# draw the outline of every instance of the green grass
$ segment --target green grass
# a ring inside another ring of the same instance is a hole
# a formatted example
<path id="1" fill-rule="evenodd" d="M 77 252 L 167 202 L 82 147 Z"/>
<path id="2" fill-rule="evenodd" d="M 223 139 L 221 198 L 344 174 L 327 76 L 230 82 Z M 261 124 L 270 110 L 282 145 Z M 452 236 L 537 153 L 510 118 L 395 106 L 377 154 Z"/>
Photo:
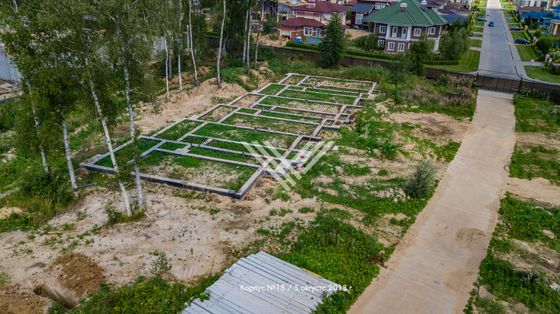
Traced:
<path id="1" fill-rule="evenodd" d="M 551 102 L 547 100 L 538 99 L 533 97 L 520 94 L 515 94 L 514 99 L 516 123 L 516 132 L 536 132 L 555 133 L 560 131 L 560 109 Z"/>
<path id="2" fill-rule="evenodd" d="M 560 185 L 560 152 L 556 149 L 552 147 L 538 146 L 520 147 L 518 144 L 515 149 L 510 167 L 510 175 L 514 177 L 529 179 L 540 177 L 545 178 L 559 185 Z"/>
<path id="3" fill-rule="evenodd" d="M 326 93 L 309 93 L 302 91 L 290 90 L 286 90 L 279 95 L 280 96 L 298 98 L 310 100 L 314 100 L 330 102 L 338 103 L 343 104 L 353 104 L 356 97 L 348 96 L 343 96 L 333 95 Z"/>
<path id="4" fill-rule="evenodd" d="M 186 120 L 174 126 L 157 136 L 159 138 L 171 140 L 177 140 L 182 136 L 197 126 L 200 125 L 200 122 Z"/>
<path id="5" fill-rule="evenodd" d="M 280 91 L 281 90 L 285 87 L 285 85 L 277 84 L 272 84 L 260 92 L 263 94 L 272 95 L 273 95 Z"/>
<path id="6" fill-rule="evenodd" d="M 550 286 L 551 282 L 556 280 L 549 275 L 539 264 L 533 265 L 531 270 L 520 269 L 509 261 L 509 256 L 518 256 L 523 259 L 523 263 L 529 262 L 527 252 L 512 241 L 514 239 L 531 243 L 543 243 L 555 251 L 560 253 L 560 241 L 558 237 L 551 239 L 543 234 L 543 230 L 548 230 L 560 233 L 560 208 L 543 209 L 530 203 L 515 199 L 511 195 L 507 195 L 502 201 L 500 211 L 500 221 L 495 230 L 486 255 L 480 266 L 480 276 L 477 284 L 483 286 L 494 296 L 489 298 L 479 298 L 474 292 L 465 313 L 473 313 L 473 307 L 477 308 L 479 313 L 503 313 L 503 307 L 500 307 L 498 301 L 505 301 L 512 304 L 521 303 L 528 307 L 533 313 L 560 313 L 560 293 L 553 290 Z"/>
<path id="7" fill-rule="evenodd" d="M 477 70 L 479 65 L 480 53 L 479 51 L 469 50 L 462 57 L 457 65 L 430 65 L 426 67 L 447 70 L 447 71 L 466 72 L 473 72 Z"/>
<path id="8" fill-rule="evenodd" d="M 134 155 L 134 144 L 130 144 L 116 152 L 115 155 L 118 164 L 122 167 L 128 162 L 133 159 Z M 137 140 L 137 151 L 138 155 L 146 151 L 157 144 L 159 142 L 150 140 L 142 139 Z M 109 155 L 97 161 L 96 165 L 107 167 L 114 167 Z"/>
<path id="9" fill-rule="evenodd" d="M 153 152 L 141 160 L 141 171 L 145 173 L 158 175 L 190 182 L 194 179 L 198 180 L 207 178 L 197 177 L 199 178 L 193 178 L 191 170 L 195 169 L 200 172 L 203 168 L 212 169 L 213 174 L 207 175 L 217 175 L 216 172 L 224 173 L 222 177 L 216 177 L 216 181 L 224 180 L 219 187 L 236 191 L 240 189 L 243 185 L 251 176 L 255 172 L 254 168 L 218 162 L 209 161 L 188 156 L 181 156 L 173 155 L 161 152 Z M 150 173 L 153 167 L 157 167 L 164 164 L 176 166 L 169 173 L 161 173 L 165 170 L 158 169 L 158 173 Z M 220 152 L 214 152 L 206 149 L 207 152 L 196 151 L 199 153 L 204 153 L 208 155 L 216 156 Z M 207 184 L 208 183 L 196 181 L 195 183 Z"/>
<path id="10" fill-rule="evenodd" d="M 472 47 L 481 48 L 482 46 L 482 40 L 472 39 L 470 39 L 470 46 Z"/>
<path id="11" fill-rule="evenodd" d="M 317 309 L 316 313 L 344 313 L 369 284 L 379 271 L 379 267 L 371 261 L 376 258 L 385 259 L 383 245 L 377 242 L 376 238 L 357 229 L 346 221 L 349 213 L 338 210 L 321 211 L 314 220 L 298 235 L 297 239 L 291 246 L 289 252 L 279 254 L 280 258 L 288 262 L 316 273 L 323 277 L 347 288 L 349 292 L 339 292 L 327 298 Z"/>
<path id="12" fill-rule="evenodd" d="M 68 312 L 81 314 L 106 313 L 179 313 L 184 309 L 185 303 L 189 303 L 198 298 L 206 299 L 205 290 L 219 277 L 215 275 L 201 280 L 196 285 L 190 286 L 186 286 L 180 283 L 169 282 L 159 277 L 155 277 L 147 279 L 143 277 L 137 278 L 134 282 L 119 288 L 112 288 L 103 284 L 100 290 L 81 303 L 74 309 Z M 62 313 L 66 312 L 60 307 L 57 307 L 61 311 L 55 313 Z"/>
<path id="13" fill-rule="evenodd" d="M 294 122 L 271 119 L 265 117 L 255 116 L 250 116 L 234 114 L 223 122 L 227 124 L 238 125 L 242 125 L 255 127 L 277 131 L 296 133 L 305 134 L 309 135 L 315 130 L 317 126 L 313 125 Z"/>
<path id="14" fill-rule="evenodd" d="M 266 141 L 273 142 L 277 147 L 286 148 L 294 141 L 296 137 L 290 135 L 272 134 L 267 132 L 237 128 L 232 126 L 225 126 L 209 123 L 196 132 L 197 135 L 208 136 L 236 141 L 253 143 L 251 142 L 257 142 L 262 143 Z"/>
<path id="15" fill-rule="evenodd" d="M 534 47 L 530 45 L 516 45 L 516 47 L 520 56 L 521 60 L 524 61 L 538 60 L 538 57 Z M 527 72 L 527 68 L 526 66 L 526 70 Z"/>
<path id="16" fill-rule="evenodd" d="M 556 83 L 560 83 L 560 75 L 554 74 L 547 69 L 541 66 L 525 66 L 525 70 L 528 76 L 534 79 L 536 79 L 544 81 Z"/>

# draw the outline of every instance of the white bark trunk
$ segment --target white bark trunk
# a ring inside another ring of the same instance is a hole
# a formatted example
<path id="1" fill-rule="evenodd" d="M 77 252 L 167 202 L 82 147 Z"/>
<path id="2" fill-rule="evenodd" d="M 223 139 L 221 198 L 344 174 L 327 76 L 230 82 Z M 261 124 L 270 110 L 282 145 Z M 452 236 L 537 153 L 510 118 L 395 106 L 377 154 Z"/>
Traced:
<path id="1" fill-rule="evenodd" d="M 181 92 L 183 91 L 182 76 L 181 53 L 182 55 L 182 24 L 184 16 L 183 9 L 182 0 L 178 0 L 179 4 L 179 9 L 180 13 L 179 18 L 179 22 L 178 43 L 178 50 L 179 50 L 177 54 L 178 67 L 178 71 L 179 91 Z"/>
<path id="2" fill-rule="evenodd" d="M 222 56 L 223 46 L 223 36 L 225 23 L 226 15 L 226 0 L 223 0 L 223 14 L 222 18 L 220 34 L 219 47 L 217 62 L 217 79 L 218 87 L 221 88 L 221 64 L 220 66 Z"/>
<path id="3" fill-rule="evenodd" d="M 198 84 L 198 80 L 197 67 L 195 54 L 195 50 L 193 37 L 192 16 L 192 0 L 189 0 L 189 35 L 191 46 L 191 53 L 193 66 L 194 74 L 194 82 L 197 87 Z"/>
<path id="4" fill-rule="evenodd" d="M 134 112 L 131 101 L 130 96 L 130 83 L 128 65 L 125 64 L 124 68 L 125 88 L 125 94 L 129 116 L 130 132 L 131 137 L 133 140 L 133 145 L 137 145 L 137 138 L 136 134 Z M 135 184 L 136 185 L 138 206 L 141 210 L 145 210 L 145 203 L 142 185 L 138 160 L 138 156 L 134 155 L 134 160 Z"/>
<path id="5" fill-rule="evenodd" d="M 31 107 L 34 122 L 35 134 L 36 135 L 39 142 L 39 150 L 41 158 L 42 163 L 45 173 L 49 174 L 49 169 L 44 148 L 39 138 L 39 134 L 40 122 L 34 105 L 32 102 Z M 32 98 L 32 91 L 30 86 L 27 82 L 27 86 L 29 94 Z"/>
<path id="6" fill-rule="evenodd" d="M 259 40 L 261 35 L 261 29 L 264 17 L 264 3 L 262 3 L 261 6 L 261 12 L 260 16 L 259 25 L 257 32 L 256 43 L 255 51 L 254 64 L 255 69 L 257 69 L 258 55 L 259 44 Z"/>
<path id="7" fill-rule="evenodd" d="M 94 87 L 93 82 L 89 79 L 89 85 L 91 94 L 94 101 L 95 108 L 100 118 L 105 139 L 106 145 L 108 149 L 110 158 L 111 160 L 116 174 L 119 175 L 119 170 L 113 147 L 110 134 L 107 123 L 102 111 L 97 94 Z M 122 196 L 127 216 L 132 214 L 129 197 L 124 185 L 119 179 L 118 184 L 121 191 Z"/>
<path id="8" fill-rule="evenodd" d="M 39 145 L 39 150 L 41 158 L 42 163 L 45 173 L 49 174 L 49 169 L 46 157 L 45 151 L 43 146 L 40 142 Z M 39 137 L 39 129 L 40 125 L 39 121 L 34 105 L 31 105 L 32 112 L 34 121 L 35 132 L 37 137 Z"/>
<path id="9" fill-rule="evenodd" d="M 18 13 L 18 5 L 16 0 L 13 0 L 14 9 L 15 13 Z"/>
<path id="10" fill-rule="evenodd" d="M 74 196 L 77 198 L 78 196 L 78 189 L 74 168 L 72 162 L 71 149 L 69 141 L 68 129 L 66 120 L 62 117 L 63 138 L 65 150 L 65 155 L 68 169 L 69 173 L 70 181 Z"/>
<path id="11" fill-rule="evenodd" d="M 247 58 L 248 49 L 247 45 L 248 39 L 247 37 L 249 20 L 249 9 L 248 7 L 245 16 L 244 35 L 243 51 L 242 60 L 244 67 L 245 67 L 246 58 Z"/>
<path id="12" fill-rule="evenodd" d="M 164 47 L 166 56 L 165 67 L 166 85 L 166 96 L 169 97 L 169 56 L 169 52 L 167 44 L 167 40 L 164 34 Z"/>

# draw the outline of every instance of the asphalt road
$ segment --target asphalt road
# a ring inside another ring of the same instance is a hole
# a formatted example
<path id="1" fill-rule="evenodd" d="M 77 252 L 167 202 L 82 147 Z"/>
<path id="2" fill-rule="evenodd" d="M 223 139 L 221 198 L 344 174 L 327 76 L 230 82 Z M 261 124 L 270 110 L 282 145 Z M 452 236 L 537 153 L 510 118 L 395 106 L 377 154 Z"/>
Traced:
<path id="1" fill-rule="evenodd" d="M 487 22 L 485 22 L 479 67 L 479 74 L 511 79 L 518 79 L 521 77 L 526 77 L 524 69 L 519 57 L 516 47 L 513 43 L 507 22 L 503 14 L 500 10 L 501 6 L 499 0 L 488 0 L 487 5 Z M 487 23 L 493 20 L 495 27 L 489 27 Z"/>

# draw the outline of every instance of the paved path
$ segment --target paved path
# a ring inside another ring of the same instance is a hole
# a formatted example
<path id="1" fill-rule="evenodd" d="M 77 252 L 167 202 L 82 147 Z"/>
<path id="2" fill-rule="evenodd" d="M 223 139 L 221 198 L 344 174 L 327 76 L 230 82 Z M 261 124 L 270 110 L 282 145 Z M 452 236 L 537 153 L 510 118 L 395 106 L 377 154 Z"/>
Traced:
<path id="1" fill-rule="evenodd" d="M 483 39 L 479 67 L 479 73 L 485 75 L 517 80 L 521 77 L 525 78 L 526 76 L 523 66 L 520 62 L 520 58 L 517 49 L 513 43 L 513 39 L 509 30 L 509 26 L 501 10 L 501 5 L 499 0 L 487 0 L 487 21 L 484 26 Z M 492 20 L 496 25 L 490 28 L 487 23 Z"/>
<path id="2" fill-rule="evenodd" d="M 350 313 L 461 313 L 468 300 L 470 292 L 477 277 L 480 261 L 484 258 L 489 241 L 496 222 L 500 199 L 504 195 L 508 174 L 504 167 L 509 164 L 515 141 L 514 125 L 515 120 L 511 94 L 506 94 L 481 90 L 478 96 L 476 113 L 456 157 L 449 166 L 434 195 L 395 250 L 388 263 L 388 268 L 382 270 L 380 275 L 365 291 L 351 309 Z"/>

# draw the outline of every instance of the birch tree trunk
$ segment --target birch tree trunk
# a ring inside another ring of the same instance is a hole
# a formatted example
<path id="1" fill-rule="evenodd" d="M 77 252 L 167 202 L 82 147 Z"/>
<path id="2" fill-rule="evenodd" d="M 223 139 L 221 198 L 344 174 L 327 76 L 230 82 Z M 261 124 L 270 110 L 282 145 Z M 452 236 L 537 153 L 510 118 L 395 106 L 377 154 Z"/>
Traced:
<path id="1" fill-rule="evenodd" d="M 244 39 L 243 52 L 242 59 L 244 67 L 246 71 L 248 70 L 246 66 L 246 61 L 249 47 L 247 45 L 248 39 L 247 37 L 249 21 L 249 9 L 248 7 L 246 13 L 245 17 L 244 34 Z"/>
<path id="2" fill-rule="evenodd" d="M 50 173 L 49 172 L 49 168 L 45 152 L 44 147 L 39 138 L 39 133 L 40 123 L 34 104 L 32 99 L 31 107 L 34 123 L 35 135 L 36 135 L 39 141 L 39 150 L 43 167 L 46 174 Z M 26 82 L 29 94 L 32 98 L 32 91 L 30 85 Z"/>
<path id="3" fill-rule="evenodd" d="M 197 67 L 195 55 L 195 50 L 193 38 L 192 16 L 192 0 L 189 0 L 189 35 L 191 46 L 191 52 L 192 60 L 194 71 L 194 82 L 197 87 L 198 85 L 198 80 Z"/>
<path id="4" fill-rule="evenodd" d="M 50 173 L 49 172 L 49 169 L 46 157 L 45 151 L 43 145 L 39 141 L 39 150 L 43 167 L 46 174 Z M 39 120 L 34 105 L 32 104 L 31 106 L 33 118 L 34 120 L 34 124 L 36 136 L 39 137 L 39 130 L 38 132 L 40 125 Z"/>
<path id="5" fill-rule="evenodd" d="M 166 97 L 169 98 L 169 51 L 168 49 L 166 36 L 164 34 L 164 46 L 166 57 L 165 66 L 166 84 Z"/>
<path id="6" fill-rule="evenodd" d="M 18 13 L 18 5 L 16 0 L 13 0 L 14 9 L 15 13 Z"/>
<path id="7" fill-rule="evenodd" d="M 223 0 L 223 14 L 222 18 L 220 34 L 219 47 L 217 62 L 217 83 L 219 88 L 221 88 L 221 70 L 220 66 L 222 56 L 223 46 L 223 36 L 225 23 L 226 15 L 226 0 Z"/>
<path id="8" fill-rule="evenodd" d="M 177 54 L 178 67 L 178 71 L 179 91 L 181 92 L 183 91 L 182 78 L 182 66 L 181 62 L 182 46 L 182 24 L 184 16 L 182 1 L 183 0 L 178 0 L 179 4 L 179 22 L 178 43 L 178 50 L 179 50 Z"/>
<path id="9" fill-rule="evenodd" d="M 264 2 L 261 3 L 261 8 L 259 24 L 257 32 L 255 52 L 254 63 L 254 68 L 257 69 L 258 53 L 259 45 L 259 41 L 261 34 L 261 29 L 264 17 Z"/>
<path id="10" fill-rule="evenodd" d="M 111 160 L 116 174 L 119 175 L 119 170 L 112 143 L 107 123 L 102 111 L 97 94 L 94 87 L 93 82 L 89 79 L 89 84 L 90 90 L 94 103 L 96 110 L 100 118 L 105 139 L 109 154 Z M 132 215 L 129 197 L 125 187 L 119 178 L 118 183 L 122 196 L 125 207 L 126 213 L 128 216 Z"/>
<path id="11" fill-rule="evenodd" d="M 128 66 L 125 62 L 124 70 L 125 86 L 125 94 L 129 116 L 130 131 L 131 137 L 133 140 L 133 145 L 137 145 L 137 138 L 136 134 L 134 112 L 131 101 L 130 96 L 130 86 L 129 71 Z M 138 160 L 138 157 L 135 153 L 134 160 L 135 184 L 136 186 L 138 202 L 138 205 L 141 210 L 145 210 L 145 203 L 142 185 Z"/>
<path id="12" fill-rule="evenodd" d="M 63 134 L 63 138 L 65 150 L 65 155 L 68 169 L 69 173 L 70 181 L 74 196 L 77 198 L 78 196 L 78 188 L 74 168 L 72 162 L 72 158 L 71 153 L 72 155 L 69 139 L 67 123 L 64 117 L 61 117 L 62 123 Z"/>

